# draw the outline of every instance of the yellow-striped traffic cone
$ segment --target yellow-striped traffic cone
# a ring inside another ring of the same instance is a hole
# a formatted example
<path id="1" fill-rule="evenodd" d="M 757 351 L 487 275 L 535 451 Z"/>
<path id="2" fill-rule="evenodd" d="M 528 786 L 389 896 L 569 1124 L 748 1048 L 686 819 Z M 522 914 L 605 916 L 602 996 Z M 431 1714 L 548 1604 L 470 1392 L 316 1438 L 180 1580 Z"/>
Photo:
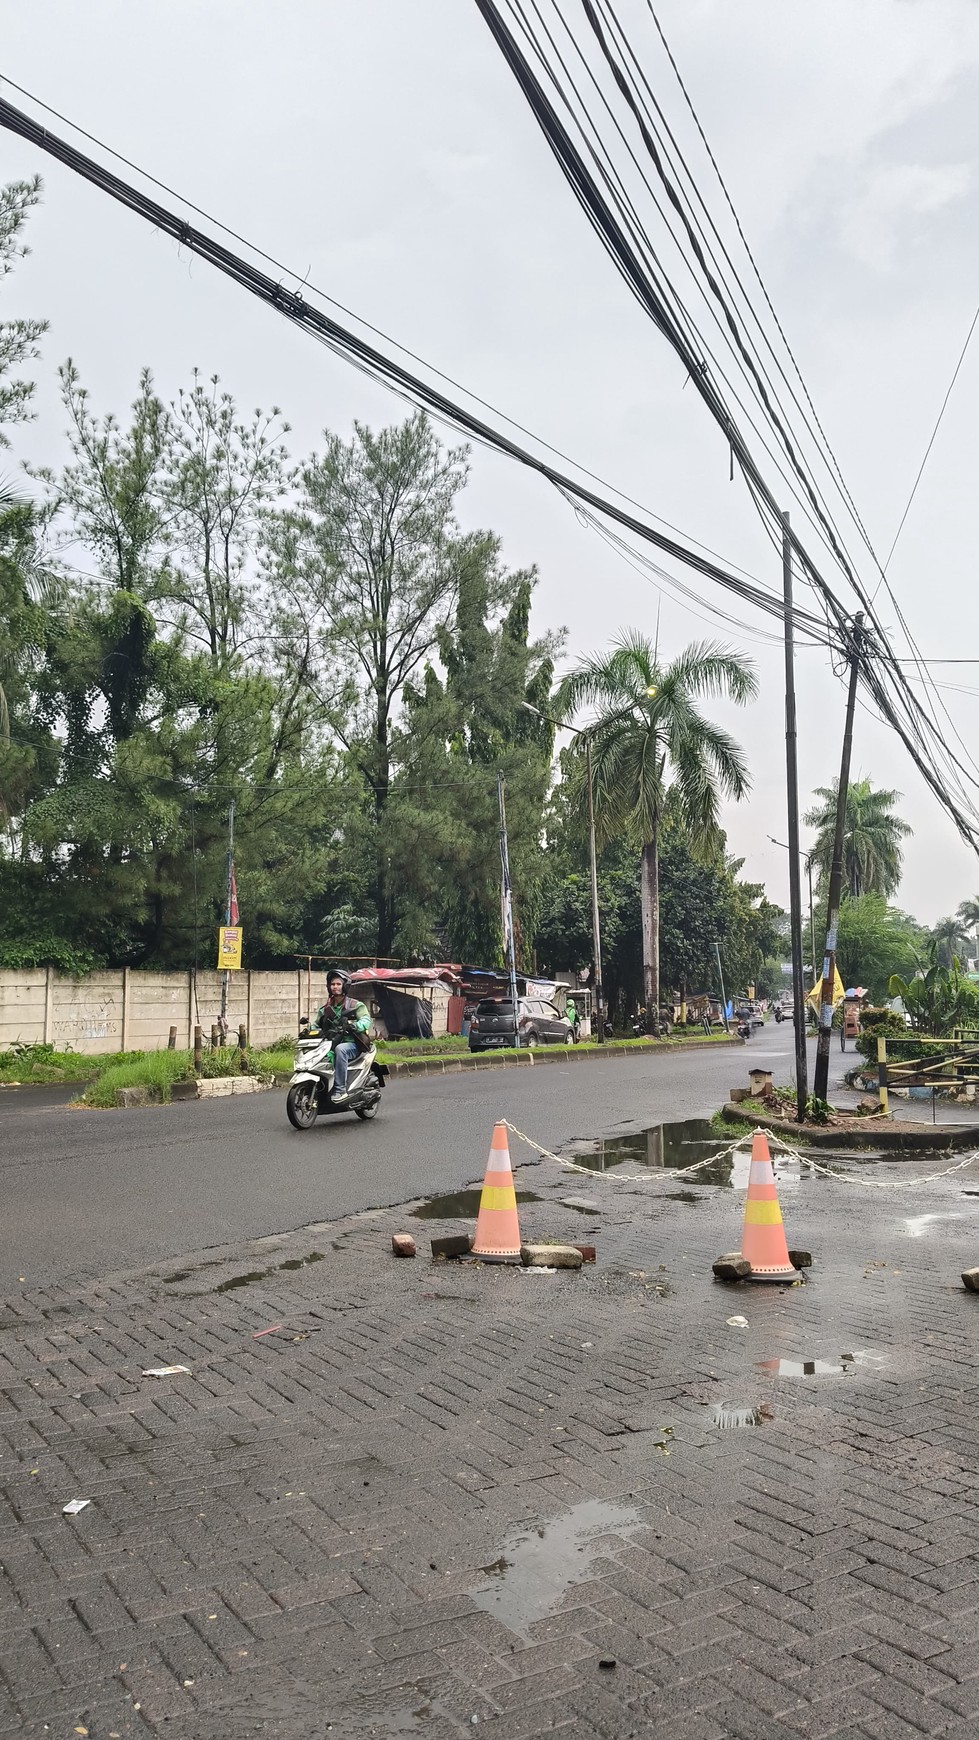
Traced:
<path id="1" fill-rule="evenodd" d="M 487 1261 L 504 1262 L 520 1262 L 521 1244 L 516 1199 L 505 1123 L 499 1122 L 495 1127 L 479 1207 L 476 1230 L 471 1249 L 473 1254 Z"/>
<path id="2" fill-rule="evenodd" d="M 796 1273 L 789 1259 L 783 1223 L 775 1186 L 774 1171 L 767 1139 L 763 1131 L 756 1131 L 753 1136 L 748 1190 L 745 1211 L 741 1254 L 751 1265 L 750 1280 L 782 1282 L 795 1279 Z"/>

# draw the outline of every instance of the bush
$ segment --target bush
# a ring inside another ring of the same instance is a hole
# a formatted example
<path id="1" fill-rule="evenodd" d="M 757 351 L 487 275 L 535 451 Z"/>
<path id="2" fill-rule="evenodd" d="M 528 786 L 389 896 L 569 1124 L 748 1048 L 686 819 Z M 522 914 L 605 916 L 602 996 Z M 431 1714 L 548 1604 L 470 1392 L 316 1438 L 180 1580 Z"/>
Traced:
<path id="1" fill-rule="evenodd" d="M 860 1012 L 861 1031 L 855 1041 L 855 1050 L 868 1061 L 877 1062 L 877 1038 L 896 1039 L 908 1039 L 909 1031 L 904 1016 L 888 1008 L 868 1008 Z"/>

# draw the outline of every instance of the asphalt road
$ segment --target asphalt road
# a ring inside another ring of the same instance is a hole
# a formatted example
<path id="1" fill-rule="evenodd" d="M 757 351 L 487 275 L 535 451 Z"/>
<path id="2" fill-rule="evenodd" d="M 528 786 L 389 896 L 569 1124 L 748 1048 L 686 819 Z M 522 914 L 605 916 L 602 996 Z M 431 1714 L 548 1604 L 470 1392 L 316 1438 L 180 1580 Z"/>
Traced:
<path id="1" fill-rule="evenodd" d="M 506 1117 L 546 1147 L 557 1150 L 576 1137 L 590 1138 L 711 1113 L 754 1062 L 772 1062 L 784 1078 L 790 1065 L 791 1027 L 770 1025 L 746 1046 L 577 1063 L 552 1062 L 530 1070 L 491 1070 L 392 1082 L 376 1119 L 364 1125 L 351 1116 L 320 1121 L 309 1132 L 295 1133 L 285 1119 L 284 1092 L 128 1111 L 71 1110 L 56 1097 L 63 1089 L 0 1094 L 0 1168 L 4 1206 L 0 1222 L 0 1289 L 92 1278 L 210 1246 L 290 1230 L 313 1222 L 455 1189 L 482 1178 L 495 1119 Z M 529 1151 L 514 1143 L 514 1162 Z"/>

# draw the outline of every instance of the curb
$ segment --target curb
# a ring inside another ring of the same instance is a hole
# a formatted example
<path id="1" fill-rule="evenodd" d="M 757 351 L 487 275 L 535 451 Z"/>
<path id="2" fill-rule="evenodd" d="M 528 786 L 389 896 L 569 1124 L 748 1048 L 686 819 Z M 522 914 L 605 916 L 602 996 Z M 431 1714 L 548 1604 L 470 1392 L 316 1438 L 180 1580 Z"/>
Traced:
<path id="1" fill-rule="evenodd" d="M 556 1046 L 528 1051 L 519 1056 L 505 1056 L 491 1051 L 441 1059 L 409 1059 L 402 1062 L 390 1062 L 386 1065 L 390 1075 L 406 1077 L 444 1074 L 486 1068 L 528 1067 L 559 1063 L 596 1061 L 610 1057 L 634 1057 L 696 1051 L 705 1051 L 724 1046 L 743 1046 L 745 1042 L 734 1036 L 708 1041 L 651 1041 L 647 1044 L 631 1045 L 608 1043 L 601 1046 L 576 1047 Z"/>
<path id="2" fill-rule="evenodd" d="M 824 1146 L 864 1148 L 898 1151 L 919 1152 L 923 1150 L 946 1151 L 979 1147 L 979 1125 L 955 1126 L 886 1127 L 841 1130 L 833 1126 L 801 1128 L 797 1123 L 744 1110 L 742 1106 L 728 1102 L 721 1108 L 721 1116 L 729 1123 L 743 1123 L 789 1137 L 808 1146 Z"/>

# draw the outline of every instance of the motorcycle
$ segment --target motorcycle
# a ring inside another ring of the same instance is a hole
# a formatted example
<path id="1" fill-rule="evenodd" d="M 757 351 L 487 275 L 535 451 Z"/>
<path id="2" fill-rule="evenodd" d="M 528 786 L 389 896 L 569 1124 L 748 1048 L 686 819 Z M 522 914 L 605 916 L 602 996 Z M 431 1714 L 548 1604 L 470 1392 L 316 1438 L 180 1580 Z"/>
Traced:
<path id="1" fill-rule="evenodd" d="M 376 1047 L 372 1041 L 349 1063 L 347 1078 L 347 1100 L 337 1105 L 333 1100 L 334 1070 L 333 1046 L 335 1042 L 355 1036 L 343 1032 L 329 1036 L 300 1034 L 293 1072 L 289 1085 L 286 1104 L 287 1117 L 295 1129 L 304 1130 L 312 1127 L 319 1115 L 354 1112 L 360 1120 L 367 1121 L 376 1115 L 388 1072 L 387 1067 L 377 1062 Z"/>
<path id="2" fill-rule="evenodd" d="M 668 1038 L 672 1032 L 672 1022 L 667 1011 L 661 1008 L 657 1016 L 653 1016 L 644 1011 L 639 1014 L 632 1022 L 632 1033 L 635 1038 Z"/>
<path id="3" fill-rule="evenodd" d="M 783 1006 L 777 1001 L 774 1006 L 774 1017 L 776 1024 L 780 1024 L 784 1018 Z"/>

